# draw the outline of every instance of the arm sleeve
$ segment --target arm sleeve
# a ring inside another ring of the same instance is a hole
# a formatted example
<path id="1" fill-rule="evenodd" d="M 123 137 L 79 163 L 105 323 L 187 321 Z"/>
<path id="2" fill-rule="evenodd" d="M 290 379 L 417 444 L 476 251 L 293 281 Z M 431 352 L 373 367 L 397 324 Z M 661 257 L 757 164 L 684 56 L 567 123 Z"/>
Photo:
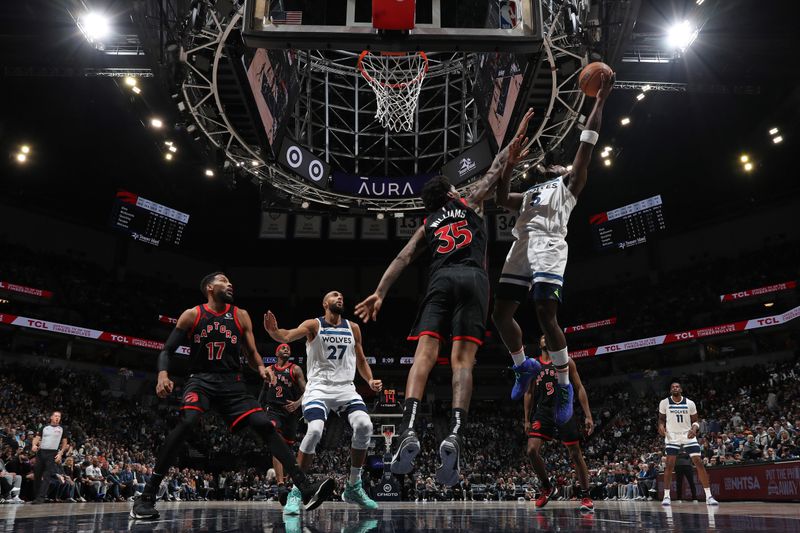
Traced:
<path id="1" fill-rule="evenodd" d="M 180 345 L 181 340 L 185 338 L 186 334 L 186 331 L 180 328 L 175 328 L 171 333 L 165 343 L 163 350 L 159 353 L 158 360 L 158 371 L 168 371 L 169 363 L 169 358 Z"/>

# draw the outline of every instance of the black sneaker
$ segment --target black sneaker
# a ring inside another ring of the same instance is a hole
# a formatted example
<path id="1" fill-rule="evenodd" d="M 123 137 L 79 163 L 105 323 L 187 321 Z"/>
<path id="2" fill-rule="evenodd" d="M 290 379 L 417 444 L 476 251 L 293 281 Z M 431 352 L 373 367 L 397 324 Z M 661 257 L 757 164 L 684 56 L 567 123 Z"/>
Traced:
<path id="1" fill-rule="evenodd" d="M 460 471 L 459 469 L 460 455 L 462 445 L 461 438 L 455 434 L 451 434 L 442 441 L 439 448 L 439 452 L 441 463 L 436 472 L 436 481 L 447 487 L 452 487 L 458 483 Z"/>
<path id="2" fill-rule="evenodd" d="M 409 474 L 413 469 L 413 462 L 420 450 L 420 443 L 414 431 L 412 430 L 407 430 L 402 433 L 398 448 L 392 458 L 391 468 L 391 472 L 398 475 Z"/>
<path id="3" fill-rule="evenodd" d="M 306 483 L 299 487 L 302 495 L 302 500 L 305 506 L 305 511 L 310 511 L 318 507 L 326 501 L 330 499 L 336 484 L 332 478 L 328 478 L 319 483 Z"/>
<path id="4" fill-rule="evenodd" d="M 159 513 L 155 508 L 155 495 L 143 494 L 135 500 L 130 513 L 130 517 L 136 519 L 156 519 L 160 517 Z"/>

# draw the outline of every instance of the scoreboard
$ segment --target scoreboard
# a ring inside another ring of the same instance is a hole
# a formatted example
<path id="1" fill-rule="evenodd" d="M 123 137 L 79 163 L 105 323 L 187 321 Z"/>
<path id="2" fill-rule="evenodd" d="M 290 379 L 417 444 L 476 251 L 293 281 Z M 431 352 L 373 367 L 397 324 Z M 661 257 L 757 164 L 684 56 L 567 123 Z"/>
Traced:
<path id="1" fill-rule="evenodd" d="M 607 212 L 594 215 L 590 219 L 595 245 L 599 250 L 616 249 L 622 249 L 646 243 L 648 235 L 667 229 L 662 211 L 662 197 L 657 195 Z"/>
<path id="2" fill-rule="evenodd" d="M 183 236 L 184 229 L 189 220 L 189 215 L 157 203 L 127 191 L 118 191 L 115 200 L 112 211 L 111 224 L 113 228 L 125 232 L 134 240 L 155 246 L 159 246 L 163 244 L 179 245 Z"/>

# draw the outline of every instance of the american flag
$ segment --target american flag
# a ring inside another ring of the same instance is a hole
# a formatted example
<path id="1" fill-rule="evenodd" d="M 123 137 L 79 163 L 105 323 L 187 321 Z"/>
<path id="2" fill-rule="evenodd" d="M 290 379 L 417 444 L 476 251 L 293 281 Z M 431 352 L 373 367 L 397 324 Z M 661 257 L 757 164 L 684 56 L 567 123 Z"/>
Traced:
<path id="1" fill-rule="evenodd" d="M 276 11 L 271 13 L 272 22 L 276 25 L 302 25 L 302 19 L 303 11 Z"/>

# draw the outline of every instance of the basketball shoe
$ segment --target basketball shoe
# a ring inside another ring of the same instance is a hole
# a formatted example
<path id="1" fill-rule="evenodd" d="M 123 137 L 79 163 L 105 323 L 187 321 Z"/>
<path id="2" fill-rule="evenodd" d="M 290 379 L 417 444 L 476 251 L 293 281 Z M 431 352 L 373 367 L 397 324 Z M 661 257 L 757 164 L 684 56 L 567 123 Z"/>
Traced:
<path id="1" fill-rule="evenodd" d="M 593 500 L 588 496 L 582 496 L 579 508 L 580 512 L 585 513 L 594 513 Z"/>
<path id="2" fill-rule="evenodd" d="M 530 382 L 541 369 L 541 364 L 536 359 L 528 357 L 519 365 L 513 365 L 511 368 L 515 375 L 515 382 L 512 388 L 511 397 L 512 401 L 517 401 L 523 397 L 527 389 Z"/>
<path id="3" fill-rule="evenodd" d="M 378 504 L 367 495 L 363 488 L 361 478 L 355 482 L 357 483 L 351 485 L 348 481 L 345 485 L 345 489 L 342 495 L 342 501 L 349 503 L 353 503 L 365 509 L 378 509 Z"/>
<path id="4" fill-rule="evenodd" d="M 155 496 L 152 494 L 147 494 L 145 493 L 138 497 L 135 501 L 130 512 L 130 517 L 134 519 L 155 519 L 159 518 L 159 513 L 155 508 Z"/>
<path id="5" fill-rule="evenodd" d="M 395 474 L 407 474 L 411 472 L 413 468 L 413 462 L 420 450 L 420 443 L 414 431 L 409 428 L 401 434 L 400 443 L 397 450 L 392 458 L 391 468 L 391 472 Z"/>
<path id="6" fill-rule="evenodd" d="M 550 499 L 556 495 L 556 491 L 554 487 L 546 487 L 548 488 L 543 488 L 539 496 L 535 501 L 535 508 L 538 509 L 544 507 L 548 503 Z"/>
<path id="7" fill-rule="evenodd" d="M 441 463 L 436 472 L 436 481 L 447 487 L 451 487 L 458 483 L 460 471 L 459 467 L 462 444 L 461 438 L 455 434 L 451 434 L 443 440 L 440 445 L 439 452 Z"/>
<path id="8" fill-rule="evenodd" d="M 571 383 L 564 385 L 558 384 L 557 387 L 554 418 L 557 425 L 564 425 L 573 415 L 573 387 Z"/>

